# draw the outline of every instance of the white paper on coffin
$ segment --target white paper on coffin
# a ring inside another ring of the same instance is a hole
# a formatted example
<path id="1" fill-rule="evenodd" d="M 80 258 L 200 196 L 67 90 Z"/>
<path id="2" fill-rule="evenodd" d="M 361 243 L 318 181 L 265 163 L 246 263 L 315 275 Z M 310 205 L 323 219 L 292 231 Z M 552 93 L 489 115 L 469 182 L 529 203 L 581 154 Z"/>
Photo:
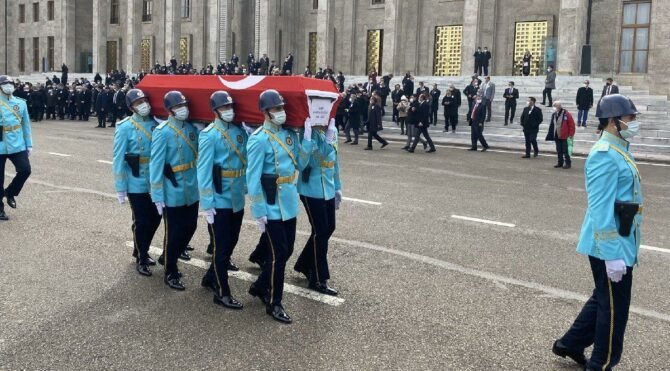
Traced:
<path id="1" fill-rule="evenodd" d="M 340 95 L 337 93 L 317 90 L 306 89 L 305 92 L 307 99 L 308 108 L 313 125 L 320 126 L 328 126 L 330 115 L 333 106 Z"/>

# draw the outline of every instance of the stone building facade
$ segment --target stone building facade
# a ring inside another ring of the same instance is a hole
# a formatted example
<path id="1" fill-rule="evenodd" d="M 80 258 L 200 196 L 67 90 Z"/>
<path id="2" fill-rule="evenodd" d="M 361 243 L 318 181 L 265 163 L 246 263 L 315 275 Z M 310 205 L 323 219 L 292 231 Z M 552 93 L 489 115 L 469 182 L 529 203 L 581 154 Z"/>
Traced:
<path id="1" fill-rule="evenodd" d="M 258 56 L 264 53 L 280 62 L 290 51 L 295 57 L 294 72 L 299 73 L 308 65 L 311 69 L 329 66 L 348 75 L 363 75 L 373 67 L 381 72 L 399 74 L 409 71 L 416 75 L 467 75 L 474 71 L 473 54 L 477 46 L 487 46 L 493 55 L 490 72 L 497 75 L 520 75 L 522 54 L 528 48 L 533 55 L 532 74 L 540 74 L 551 63 L 560 74 L 615 75 L 619 81 L 650 86 L 653 90 L 667 93 L 670 77 L 665 59 L 670 56 L 670 23 L 665 21 L 670 15 L 670 1 L 658 0 L 309 0 L 55 0 L 55 19 L 46 20 L 48 0 L 7 0 L 5 8 L 0 6 L 0 19 L 5 19 L 8 30 L 6 40 L 0 36 L 0 69 L 13 74 L 33 72 L 33 55 L 46 56 L 51 36 L 55 38 L 53 57 L 56 70 L 62 61 L 83 73 L 89 66 L 84 57 L 88 52 L 94 73 L 117 68 L 132 71 L 145 70 L 156 62 L 165 63 L 173 56 L 179 61 L 189 61 L 197 67 L 227 59 L 235 52 L 243 63 L 249 51 Z M 591 68 L 582 65 L 582 50 L 587 43 L 591 49 Z M 31 13 L 35 2 L 41 8 L 39 26 L 32 19 Z M 26 21 L 19 23 L 19 8 L 24 5 Z M 33 41 L 36 36 L 40 53 L 34 54 Z M 23 52 L 23 70 L 17 67 Z M 21 37 L 25 46 L 18 48 Z"/>

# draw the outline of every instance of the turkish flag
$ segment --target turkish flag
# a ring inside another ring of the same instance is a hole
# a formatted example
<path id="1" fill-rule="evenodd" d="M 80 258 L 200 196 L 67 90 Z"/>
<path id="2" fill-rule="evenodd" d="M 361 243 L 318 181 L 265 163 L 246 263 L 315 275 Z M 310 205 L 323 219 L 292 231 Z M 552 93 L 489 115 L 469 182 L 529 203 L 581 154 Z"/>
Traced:
<path id="1" fill-rule="evenodd" d="M 163 98 L 168 91 L 175 90 L 180 91 L 188 100 L 190 121 L 212 122 L 215 116 L 209 105 L 209 98 L 214 91 L 222 90 L 227 91 L 234 100 L 235 121 L 251 124 L 261 124 L 265 119 L 258 107 L 259 97 L 262 92 L 269 89 L 276 89 L 284 99 L 287 116 L 286 126 L 301 127 L 309 116 L 316 125 L 328 125 L 329 119 L 334 117 L 341 98 L 332 81 L 295 76 L 183 75 L 146 75 L 136 87 L 142 90 L 151 103 L 153 116 L 164 118 L 168 116 L 168 112 L 164 109 Z"/>

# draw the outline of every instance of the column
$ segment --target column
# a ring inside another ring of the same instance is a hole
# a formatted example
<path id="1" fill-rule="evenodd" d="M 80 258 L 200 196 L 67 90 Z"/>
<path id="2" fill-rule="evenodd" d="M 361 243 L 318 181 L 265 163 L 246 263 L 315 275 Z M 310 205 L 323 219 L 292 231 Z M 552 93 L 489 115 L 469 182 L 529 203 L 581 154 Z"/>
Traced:
<path id="1" fill-rule="evenodd" d="M 207 40 L 204 45 L 205 49 L 205 63 L 212 63 L 215 68 L 221 58 L 219 58 L 221 43 L 225 43 L 225 33 L 223 34 L 224 38 L 221 37 L 221 30 L 224 26 L 223 24 L 225 15 L 222 13 L 222 9 L 225 9 L 227 4 L 227 0 L 207 0 L 205 5 L 207 21 Z"/>
<path id="2" fill-rule="evenodd" d="M 557 72 L 564 74 L 580 74 L 581 58 L 582 47 L 586 41 L 586 30 L 588 11 L 588 0 L 561 0 L 560 3 L 557 56 Z"/>
<path id="3" fill-rule="evenodd" d="M 398 34 L 400 13 L 399 10 L 399 0 L 388 0 L 385 2 L 384 21 L 384 31 L 383 48 L 382 71 L 378 72 L 382 74 L 392 73 L 395 75 L 401 75 L 401 72 L 397 69 L 396 56 L 396 49 Z"/>
<path id="4" fill-rule="evenodd" d="M 497 20 L 497 12 L 498 0 L 480 0 L 478 38 L 476 46 L 487 47 L 492 54 L 492 58 L 489 65 L 489 74 L 492 75 L 494 74 L 496 55 L 495 40 Z M 467 50 L 470 54 L 474 53 L 475 46 L 474 46 Z"/>
<path id="5" fill-rule="evenodd" d="M 273 17 L 271 17 L 271 13 L 270 6 L 276 6 L 273 1 L 271 5 L 269 0 L 258 0 L 256 4 L 256 21 L 255 30 L 256 30 L 254 43 L 255 47 L 254 51 L 256 59 L 261 58 L 263 53 L 269 53 L 270 44 L 274 39 L 274 33 L 276 28 L 274 27 L 275 21 Z"/>
<path id="6" fill-rule="evenodd" d="M 127 33 L 125 39 L 126 54 L 125 52 L 126 60 L 125 70 L 128 74 L 140 71 L 141 61 L 141 54 L 140 45 L 142 37 L 141 32 L 142 26 L 142 0 L 128 0 L 126 17 L 127 21 Z"/>
<path id="7" fill-rule="evenodd" d="M 479 29 L 480 0 L 464 0 L 463 21 L 462 54 L 461 74 L 465 76 L 471 75 L 474 71 L 474 59 L 473 55 L 478 43 Z"/>
<path id="8" fill-rule="evenodd" d="M 329 47 L 333 42 L 332 38 L 333 32 L 332 19 L 333 5 L 333 0 L 321 0 L 318 5 L 317 16 L 317 68 L 321 67 L 332 66 L 332 57 L 329 52 L 330 48 Z"/>
<path id="9" fill-rule="evenodd" d="M 165 39 L 164 52 L 165 59 L 164 63 L 169 64 L 169 62 L 173 57 L 179 61 L 179 45 L 181 34 L 181 17 L 180 0 L 166 0 L 165 17 Z"/>
<path id="10" fill-rule="evenodd" d="M 76 43 L 76 33 L 75 0 L 63 0 L 61 4 L 61 12 L 62 16 L 61 21 L 62 39 L 60 40 L 62 49 L 62 61 L 57 61 L 55 64 L 55 69 L 59 69 L 64 62 L 68 67 L 70 73 L 77 72 L 76 65 L 76 50 L 74 46 Z M 33 66 L 26 66 L 31 67 L 31 71 Z M 30 57 L 28 61 L 32 60 Z"/>

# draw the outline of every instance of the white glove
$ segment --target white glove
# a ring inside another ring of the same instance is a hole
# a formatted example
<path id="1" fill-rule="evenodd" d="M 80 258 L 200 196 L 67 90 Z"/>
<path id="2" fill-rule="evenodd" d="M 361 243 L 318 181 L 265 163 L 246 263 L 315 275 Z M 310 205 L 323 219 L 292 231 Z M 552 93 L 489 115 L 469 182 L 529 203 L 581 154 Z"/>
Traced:
<path id="1" fill-rule="evenodd" d="M 201 214 L 205 216 L 208 224 L 214 224 L 214 217 L 216 214 L 216 210 L 213 208 L 205 210 L 203 210 L 205 211 Z"/>
<path id="2" fill-rule="evenodd" d="M 127 192 L 117 192 L 117 199 L 119 203 L 120 204 L 124 204 L 127 196 Z"/>
<path id="3" fill-rule="evenodd" d="M 248 135 L 251 135 L 254 131 L 254 129 L 250 127 L 244 122 L 242 122 L 242 126 L 244 130 L 245 130 Z"/>
<path id="4" fill-rule="evenodd" d="M 342 194 L 341 190 L 339 190 L 335 192 L 335 208 L 336 210 L 339 209 L 342 202 Z"/>
<path id="5" fill-rule="evenodd" d="M 311 141 L 312 135 L 312 123 L 311 118 L 308 117 L 305 121 L 304 124 L 304 140 L 309 141 Z"/>
<path id="6" fill-rule="evenodd" d="M 335 120 L 336 119 L 332 118 L 329 123 L 326 133 L 326 142 L 331 145 L 335 143 L 336 141 L 337 129 L 335 124 Z"/>
<path id="7" fill-rule="evenodd" d="M 256 223 L 258 228 L 261 233 L 265 233 L 266 231 L 267 217 L 265 216 L 257 218 L 256 219 Z"/>
<path id="8" fill-rule="evenodd" d="M 28 157 L 30 157 L 32 153 L 33 149 L 32 147 L 27 147 L 27 151 Z"/>
<path id="9" fill-rule="evenodd" d="M 623 277 L 627 272 L 627 268 L 624 260 L 620 259 L 605 261 L 606 269 L 607 274 L 611 281 L 616 283 L 621 281 Z"/>
<path id="10" fill-rule="evenodd" d="M 156 202 L 155 205 L 157 209 L 159 215 L 163 216 L 163 211 L 165 207 L 165 203 L 163 202 Z"/>

